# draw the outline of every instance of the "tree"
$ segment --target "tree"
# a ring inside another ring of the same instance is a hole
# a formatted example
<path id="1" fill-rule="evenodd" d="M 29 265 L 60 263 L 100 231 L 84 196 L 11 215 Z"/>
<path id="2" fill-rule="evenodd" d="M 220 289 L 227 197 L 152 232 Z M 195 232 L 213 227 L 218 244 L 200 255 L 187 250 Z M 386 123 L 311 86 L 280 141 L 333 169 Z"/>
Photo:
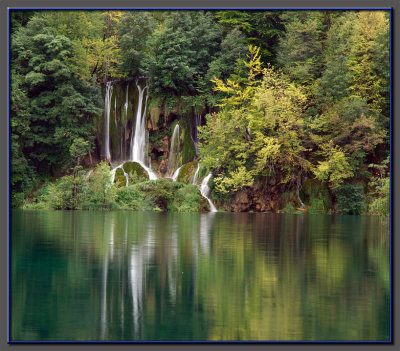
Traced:
<path id="1" fill-rule="evenodd" d="M 148 76 L 147 68 L 150 53 L 148 40 L 156 28 L 156 24 L 153 16 L 149 12 L 141 11 L 125 11 L 118 25 L 118 35 L 121 54 L 119 70 L 125 75 L 127 79 L 132 79 L 135 77 L 144 76 Z"/>
<path id="2" fill-rule="evenodd" d="M 101 13 L 103 18 L 102 37 L 96 36 L 85 41 L 85 45 L 88 51 L 88 59 L 91 70 L 92 77 L 96 72 L 97 79 L 105 85 L 109 78 L 120 78 L 124 75 L 117 68 L 120 62 L 120 53 L 118 28 L 123 12 L 119 11 L 111 11 L 109 10 Z"/>
<path id="3" fill-rule="evenodd" d="M 320 115 L 315 118 L 309 125 L 311 132 L 311 138 L 318 148 L 330 142 L 338 146 L 350 156 L 349 161 L 354 171 L 359 169 L 366 156 L 374 151 L 377 145 L 383 142 L 386 133 L 387 132 L 378 126 L 374 115 L 369 109 L 365 100 L 356 97 L 352 98 L 345 98 L 331 105 Z"/>
<path id="4" fill-rule="evenodd" d="M 313 171 L 317 179 L 328 183 L 333 188 L 335 188 L 342 184 L 345 179 L 354 176 L 347 158 L 345 154 L 338 146 L 333 144 L 333 142 L 330 142 L 325 145 L 322 145 L 322 153 L 325 159 L 324 161 L 319 161 L 318 166 L 313 169 Z"/>
<path id="5" fill-rule="evenodd" d="M 67 37 L 54 34 L 51 28 L 47 26 L 46 18 L 40 14 L 34 16 L 25 27 L 20 28 L 12 37 L 11 46 L 11 80 L 14 82 L 11 93 L 13 101 L 11 118 L 15 123 L 26 126 L 19 128 L 17 135 L 24 136 L 20 149 L 27 159 L 31 161 L 37 171 L 42 174 L 50 174 L 63 166 L 68 166 L 72 160 L 69 153 L 69 148 L 72 142 L 78 137 L 92 141 L 94 137 L 92 118 L 101 112 L 101 102 L 100 91 L 94 84 L 81 81 L 74 74 L 69 62 L 71 55 L 71 42 Z M 25 133 L 23 129 L 30 131 Z"/>
<path id="6" fill-rule="evenodd" d="M 273 65 L 276 63 L 277 49 L 279 39 L 284 33 L 284 27 L 281 20 L 279 11 L 259 11 L 226 10 L 222 11 L 217 11 L 213 14 L 223 26 L 228 28 L 228 32 L 233 29 L 245 36 L 247 45 L 252 45 L 260 48 L 260 52 L 261 60 L 265 65 L 269 63 Z"/>
<path id="7" fill-rule="evenodd" d="M 116 188 L 111 177 L 111 173 L 109 165 L 105 162 L 100 162 L 96 167 L 89 179 L 89 200 L 92 204 L 97 205 L 103 208 L 109 208 L 115 199 L 116 193 Z"/>
<path id="8" fill-rule="evenodd" d="M 256 176 L 279 176 L 282 182 L 292 182 L 297 183 L 298 178 L 310 169 L 310 165 L 305 156 L 306 150 L 303 145 L 304 132 L 303 125 L 305 95 L 301 88 L 295 86 L 284 74 L 277 72 L 270 67 L 263 69 L 261 65 L 259 52 L 258 48 L 251 47 L 246 64 L 248 71 L 247 80 L 238 82 L 230 79 L 225 83 L 217 79 L 215 89 L 228 95 L 221 102 L 222 111 L 207 117 L 207 126 L 200 128 L 200 137 L 203 141 L 200 147 L 203 162 L 207 167 L 214 169 L 216 190 L 223 194 L 230 193 L 243 187 L 252 185 Z M 261 74 L 262 80 L 257 79 Z"/>
<path id="9" fill-rule="evenodd" d="M 72 11 L 47 11 L 43 13 L 48 27 L 52 29 L 53 34 L 67 37 L 71 42 L 71 53 L 68 59 L 68 65 L 75 76 L 82 80 L 89 81 L 91 77 L 94 66 L 88 44 L 90 42 L 102 39 L 103 33 L 103 14 L 99 11 L 80 11 L 74 10 Z"/>
<path id="10" fill-rule="evenodd" d="M 361 97 L 367 100 L 368 104 L 372 105 L 374 109 L 378 109 L 379 93 L 380 87 L 382 83 L 377 74 L 372 68 L 374 60 L 373 61 L 374 45 L 377 34 L 387 26 L 388 21 L 384 11 L 360 11 L 358 14 L 358 20 L 355 27 L 356 33 L 355 43 L 350 53 L 349 67 L 352 73 L 353 79 L 352 84 L 350 88 L 353 94 Z"/>
<path id="11" fill-rule="evenodd" d="M 279 43 L 278 56 L 278 63 L 291 78 L 300 84 L 311 84 L 313 80 L 320 76 L 322 69 L 322 55 L 325 24 L 323 23 L 324 15 L 323 11 L 286 11 L 280 16 L 285 26 L 285 34 L 281 39 Z"/>
<path id="12" fill-rule="evenodd" d="M 386 129 L 389 129 L 390 125 L 390 29 L 389 20 L 386 20 L 383 26 L 377 29 L 375 41 L 372 47 L 373 63 L 372 61 L 371 69 L 378 78 L 379 85 L 378 87 L 379 95 L 377 103 L 380 113 L 379 124 Z M 388 17 L 388 12 L 385 17 Z"/>
<path id="13" fill-rule="evenodd" d="M 209 68 L 209 63 L 215 58 L 221 42 L 221 32 L 219 26 L 213 23 L 211 16 L 197 11 L 186 11 L 182 12 L 173 12 L 168 15 L 163 24 L 155 31 L 151 40 L 152 44 L 151 49 L 153 54 L 149 66 L 150 84 L 154 94 L 171 95 L 191 95 L 196 94 L 196 89 L 204 78 Z"/>

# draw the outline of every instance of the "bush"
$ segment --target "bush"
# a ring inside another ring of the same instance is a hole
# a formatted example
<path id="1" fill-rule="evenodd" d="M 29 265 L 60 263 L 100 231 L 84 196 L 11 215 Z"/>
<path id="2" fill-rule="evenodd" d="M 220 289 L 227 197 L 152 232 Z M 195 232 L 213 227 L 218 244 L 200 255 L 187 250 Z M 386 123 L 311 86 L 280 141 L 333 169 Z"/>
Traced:
<path id="1" fill-rule="evenodd" d="M 87 185 L 83 176 L 79 176 L 75 177 L 72 175 L 68 175 L 57 180 L 54 184 L 50 184 L 43 189 L 43 193 L 40 199 L 47 203 L 50 208 L 58 210 L 68 210 L 79 209 L 83 200 L 84 200 Z"/>
<path id="2" fill-rule="evenodd" d="M 121 209 L 140 210 L 152 210 L 153 206 L 152 207 L 152 202 L 146 199 L 145 193 L 140 191 L 134 186 L 129 186 L 118 189 L 116 197 L 116 201 L 118 205 L 119 205 Z"/>
<path id="3" fill-rule="evenodd" d="M 24 200 L 25 194 L 22 192 L 18 192 L 20 193 L 15 193 L 11 195 L 11 199 L 10 206 L 13 208 L 18 208 L 22 206 L 24 202 Z"/>
<path id="4" fill-rule="evenodd" d="M 192 185 L 186 185 L 179 189 L 174 195 L 174 200 L 173 205 L 175 209 L 179 212 L 199 212 L 201 209 L 201 196 L 199 191 L 196 186 Z"/>
<path id="5" fill-rule="evenodd" d="M 327 187 L 319 181 L 315 179 L 307 179 L 304 183 L 300 191 L 300 196 L 303 202 L 308 205 L 308 212 L 314 214 L 318 214 L 327 213 L 331 207 L 331 203 L 329 191 Z"/>
<path id="6" fill-rule="evenodd" d="M 310 205 L 308 208 L 308 212 L 311 214 L 323 214 L 327 212 L 327 210 L 324 201 L 320 199 L 314 197 L 310 199 Z"/>
<path id="7" fill-rule="evenodd" d="M 370 213 L 385 216 L 389 216 L 390 214 L 390 177 L 386 177 L 388 178 L 383 178 L 381 182 L 381 185 L 377 186 L 376 192 L 378 197 L 371 203 L 370 208 Z"/>
<path id="8" fill-rule="evenodd" d="M 363 192 L 363 187 L 360 185 L 345 184 L 347 185 L 343 185 L 335 190 L 335 194 L 337 199 L 337 203 L 340 213 L 344 214 L 348 214 L 357 215 L 362 214 L 365 209 L 365 205 L 364 200 L 365 200 L 365 196 Z"/>
<path id="9" fill-rule="evenodd" d="M 282 210 L 284 213 L 289 214 L 293 214 L 294 212 L 294 208 L 292 204 L 290 203 L 288 203 Z"/>

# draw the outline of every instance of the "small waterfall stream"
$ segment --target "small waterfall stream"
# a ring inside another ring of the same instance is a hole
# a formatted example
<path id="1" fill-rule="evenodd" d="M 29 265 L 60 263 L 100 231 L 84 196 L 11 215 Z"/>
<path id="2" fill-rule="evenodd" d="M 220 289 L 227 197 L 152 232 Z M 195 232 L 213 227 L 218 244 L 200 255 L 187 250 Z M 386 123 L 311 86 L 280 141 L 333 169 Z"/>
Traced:
<path id="1" fill-rule="evenodd" d="M 111 102 L 112 90 L 112 83 L 113 82 L 109 81 L 106 83 L 105 100 L 104 122 L 104 154 L 108 161 L 111 162 L 110 143 L 109 127 L 110 119 Z"/>
<path id="2" fill-rule="evenodd" d="M 200 186 L 200 192 L 204 198 L 205 197 L 207 199 L 210 205 L 210 211 L 213 212 L 217 212 L 217 210 L 216 208 L 208 196 L 209 196 L 210 192 L 210 188 L 208 186 L 208 182 L 210 179 L 212 175 L 210 172 L 203 180 Z"/>
<path id="3" fill-rule="evenodd" d="M 172 173 L 176 168 L 179 161 L 179 123 L 175 126 L 171 140 L 171 144 L 169 154 L 168 164 L 167 173 L 169 175 L 173 174 Z"/>
<path id="4" fill-rule="evenodd" d="M 193 142 L 195 147 L 196 155 L 198 155 L 200 154 L 198 146 L 198 127 L 201 126 L 201 120 L 202 118 L 200 114 L 196 114 L 195 119 L 195 123 L 193 132 L 192 137 Z"/>
<path id="5" fill-rule="evenodd" d="M 148 84 L 142 89 L 136 80 L 136 85 L 138 89 L 139 93 L 138 98 L 138 104 L 136 116 L 136 122 L 135 133 L 132 133 L 131 138 L 131 161 L 137 162 L 145 169 L 149 176 L 150 180 L 159 179 L 156 175 L 146 164 L 147 157 L 146 136 L 146 131 L 145 124 L 148 95 L 147 93 L 143 110 L 143 100 L 144 94 L 147 89 L 148 92 Z"/>
<path id="6" fill-rule="evenodd" d="M 129 184 L 129 177 L 127 173 L 125 171 L 122 166 L 122 164 L 119 165 L 111 170 L 111 182 L 113 183 L 115 180 L 115 175 L 118 168 L 120 168 L 123 172 L 124 176 L 126 180 L 126 186 L 130 185 Z"/>
<path id="7" fill-rule="evenodd" d="M 180 171 L 183 166 L 183 165 L 179 167 L 174 173 L 172 177 L 173 182 L 177 181 L 179 174 Z"/>
<path id="8" fill-rule="evenodd" d="M 190 184 L 197 185 L 199 178 L 200 161 L 199 159 L 196 170 L 193 176 L 190 181 Z"/>
<path id="9" fill-rule="evenodd" d="M 142 89 L 136 80 L 136 85 L 139 91 L 137 112 L 136 115 L 136 123 L 135 132 L 131 137 L 131 161 L 134 161 L 144 163 L 145 159 L 144 155 L 145 151 L 145 111 L 142 112 L 143 100 L 143 96 L 146 89 L 148 89 L 148 85 Z"/>

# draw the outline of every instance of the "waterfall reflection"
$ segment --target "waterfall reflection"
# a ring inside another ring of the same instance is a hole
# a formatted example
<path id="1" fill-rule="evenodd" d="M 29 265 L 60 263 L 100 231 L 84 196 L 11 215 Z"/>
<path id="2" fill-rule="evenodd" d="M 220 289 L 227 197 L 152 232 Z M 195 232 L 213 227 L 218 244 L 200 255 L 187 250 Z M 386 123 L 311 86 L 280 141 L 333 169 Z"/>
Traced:
<path id="1" fill-rule="evenodd" d="M 208 213 L 204 213 L 200 214 L 200 228 L 199 232 L 200 236 L 200 247 L 205 254 L 209 254 L 210 244 L 210 238 L 211 230 L 213 223 L 214 222 L 216 213 L 214 212 L 210 212 Z"/>
<path id="2" fill-rule="evenodd" d="M 137 340 L 142 339 L 145 335 L 144 323 L 154 319 L 160 313 L 167 313 L 163 309 L 163 303 L 167 304 L 168 313 L 174 314 L 180 311 L 175 309 L 185 301 L 190 304 L 196 294 L 198 280 L 197 276 L 202 260 L 210 254 L 211 242 L 211 232 L 216 213 L 191 214 L 177 216 L 173 214 L 159 214 L 155 216 L 144 213 L 127 214 L 127 213 L 106 213 L 103 222 L 103 244 L 100 319 L 100 337 L 103 341 L 118 330 L 121 336 Z M 160 305 L 153 306 L 154 301 L 162 301 Z M 161 296 L 166 299 L 158 300 Z"/>

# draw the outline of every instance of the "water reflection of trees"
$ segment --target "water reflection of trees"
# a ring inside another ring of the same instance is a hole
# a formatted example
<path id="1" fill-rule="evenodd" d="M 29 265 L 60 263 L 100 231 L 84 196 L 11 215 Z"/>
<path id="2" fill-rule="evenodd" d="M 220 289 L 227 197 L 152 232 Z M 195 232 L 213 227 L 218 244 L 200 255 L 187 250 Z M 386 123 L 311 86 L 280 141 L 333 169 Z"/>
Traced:
<path id="1" fill-rule="evenodd" d="M 25 291 L 38 289 L 26 271 L 14 279 L 12 287 L 16 292 L 13 328 L 22 331 L 15 337 L 88 340 L 288 340 L 342 339 L 373 340 L 388 334 L 388 318 L 389 280 L 388 229 L 375 217 L 315 216 L 263 214 L 193 214 L 108 212 L 110 213 L 44 212 L 39 215 L 24 217 L 25 223 L 19 225 L 35 231 L 32 240 L 18 242 L 13 250 L 13 272 L 18 272 L 20 260 L 27 259 L 36 262 L 32 275 L 39 276 L 44 273 L 40 300 L 49 306 L 42 315 L 31 306 L 39 296 L 31 296 Z M 53 245 L 43 254 L 51 263 L 44 270 L 34 246 L 44 241 Z M 50 334 L 44 320 L 57 320 Z M 29 320 L 35 320 L 35 326 L 29 325 Z M 51 300 L 57 295 L 57 303 Z"/>

